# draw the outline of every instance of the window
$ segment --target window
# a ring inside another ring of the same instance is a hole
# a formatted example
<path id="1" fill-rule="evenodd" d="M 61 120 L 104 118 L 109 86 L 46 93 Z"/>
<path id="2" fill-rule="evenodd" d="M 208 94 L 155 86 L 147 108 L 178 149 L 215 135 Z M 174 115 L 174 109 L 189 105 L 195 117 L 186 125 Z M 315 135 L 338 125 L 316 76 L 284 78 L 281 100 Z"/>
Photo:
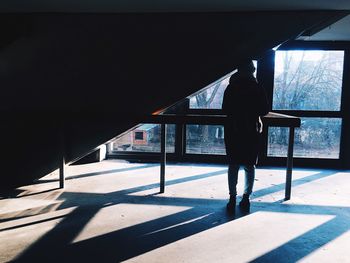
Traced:
<path id="1" fill-rule="evenodd" d="M 225 153 L 224 134 L 224 130 L 223 126 L 217 125 L 186 125 L 186 153 L 193 154 L 213 154 L 224 155 Z"/>
<path id="2" fill-rule="evenodd" d="M 112 151 L 125 152 L 160 152 L 160 131 L 161 125 L 157 124 L 144 124 L 139 126 L 133 130 L 125 134 L 112 142 Z M 170 153 L 175 151 L 175 125 L 167 125 L 167 132 L 166 151 Z"/>
<path id="3" fill-rule="evenodd" d="M 236 72 L 237 71 L 234 71 L 214 83 L 205 88 L 201 91 L 190 98 L 190 109 L 221 109 L 222 105 L 223 97 L 225 90 L 229 83 L 229 79 L 232 74 Z M 257 62 L 255 59 L 253 62 L 255 66 L 256 69 L 257 67 Z M 256 77 L 256 70 L 254 74 Z"/>
<path id="4" fill-rule="evenodd" d="M 309 110 L 336 111 L 340 110 L 343 69 L 344 55 L 344 51 L 327 51 L 319 50 L 293 51 L 277 51 L 275 58 L 275 75 L 274 82 L 273 109 L 278 110 Z"/>
<path id="5" fill-rule="evenodd" d="M 142 132 L 138 132 L 136 131 L 134 132 L 135 140 L 142 140 L 143 142 L 144 138 L 143 135 L 145 134 Z"/>
<path id="6" fill-rule="evenodd" d="M 297 129 L 295 135 L 294 156 L 302 158 L 315 158 L 340 159 L 340 143 L 342 124 L 342 120 L 340 111 L 341 107 L 343 69 L 344 59 L 344 51 L 338 50 L 282 50 L 275 53 L 275 69 L 273 99 L 273 110 L 278 110 L 287 114 L 289 110 L 301 118 L 301 127 Z M 275 157 L 286 156 L 287 152 L 288 132 L 288 128 L 282 128 L 270 127 L 268 131 L 268 147 L 267 152 L 268 156 Z"/>
<path id="7" fill-rule="evenodd" d="M 337 159 L 339 158 L 340 146 L 341 128 L 342 120 L 339 118 L 302 118 L 301 124 L 301 128 L 297 129 L 296 128 L 294 148 L 294 157 L 309 158 L 318 158 Z M 276 157 L 287 157 L 289 128 L 273 127 L 269 127 L 268 150 L 268 155 Z"/>
<path id="8" fill-rule="evenodd" d="M 227 77 L 220 81 L 214 84 L 202 91 L 198 94 L 190 98 L 190 109 L 221 109 L 223 98 L 224 93 L 226 88 L 229 83 L 229 80 L 230 76 L 227 76 Z"/>

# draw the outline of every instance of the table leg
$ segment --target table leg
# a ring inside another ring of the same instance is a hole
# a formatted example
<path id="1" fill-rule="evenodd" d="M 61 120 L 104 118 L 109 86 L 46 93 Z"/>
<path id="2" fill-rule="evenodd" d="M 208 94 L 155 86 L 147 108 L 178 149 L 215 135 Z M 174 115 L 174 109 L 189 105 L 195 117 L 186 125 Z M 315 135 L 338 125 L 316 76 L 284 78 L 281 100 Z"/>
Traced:
<path id="1" fill-rule="evenodd" d="M 160 193 L 164 193 L 165 189 L 165 174 L 166 156 L 166 124 L 161 124 L 161 151 L 160 170 Z"/>
<path id="2" fill-rule="evenodd" d="M 59 137 L 60 135 L 59 141 L 60 147 L 59 152 L 60 150 L 59 157 L 59 188 L 64 188 L 65 178 L 65 143 L 64 132 L 63 129 L 61 129 Z"/>
<path id="3" fill-rule="evenodd" d="M 289 134 L 288 150 L 287 161 L 286 181 L 285 188 L 285 200 L 289 200 L 291 196 L 292 177 L 293 161 L 293 157 L 294 137 L 295 128 L 290 126 Z"/>

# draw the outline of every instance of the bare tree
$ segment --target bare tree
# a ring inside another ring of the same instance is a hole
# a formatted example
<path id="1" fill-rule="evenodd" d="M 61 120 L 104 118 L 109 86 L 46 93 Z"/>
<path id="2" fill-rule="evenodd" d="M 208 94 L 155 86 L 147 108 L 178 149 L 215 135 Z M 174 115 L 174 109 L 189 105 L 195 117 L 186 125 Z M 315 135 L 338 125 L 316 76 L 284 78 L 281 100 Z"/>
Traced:
<path id="1" fill-rule="evenodd" d="M 274 109 L 293 110 L 339 110 L 341 95 L 342 75 L 343 53 L 339 52 L 325 52 L 319 53 L 320 57 L 317 59 L 307 59 L 307 51 L 303 51 L 296 59 L 293 55 L 293 51 L 280 52 L 281 60 L 280 58 L 282 72 L 275 76 L 275 82 L 273 103 Z M 340 137 L 340 128 L 333 124 L 321 125 L 321 120 L 317 120 L 318 123 L 310 123 L 304 128 L 308 130 L 302 134 L 297 132 L 297 142 L 307 142 L 321 145 L 326 139 L 329 147 L 330 141 Z M 270 141 L 279 144 L 286 144 L 287 134 L 287 129 L 272 129 L 270 135 Z M 331 125 L 332 127 L 326 126 Z"/>
<path id="2" fill-rule="evenodd" d="M 196 101 L 197 105 L 198 108 L 202 108 L 206 109 L 210 108 L 211 104 L 213 101 L 221 85 L 221 82 L 220 82 L 216 84 L 215 83 L 213 90 L 210 88 L 206 89 L 200 93 L 195 96 Z"/>

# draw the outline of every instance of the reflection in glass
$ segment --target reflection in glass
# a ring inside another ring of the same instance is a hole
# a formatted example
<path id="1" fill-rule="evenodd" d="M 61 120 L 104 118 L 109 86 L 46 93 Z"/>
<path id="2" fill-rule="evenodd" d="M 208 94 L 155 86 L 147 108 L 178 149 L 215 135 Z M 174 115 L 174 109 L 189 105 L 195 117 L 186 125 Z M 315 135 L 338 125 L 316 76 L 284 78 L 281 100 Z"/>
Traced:
<path id="1" fill-rule="evenodd" d="M 340 118 L 302 118 L 301 123 L 301 127 L 296 129 L 295 135 L 294 152 L 294 157 L 313 158 L 320 158 L 337 159 L 339 158 L 340 142 L 342 122 Z M 279 157 L 283 157 L 287 156 L 289 128 L 273 127 L 269 127 L 268 142 L 268 156 Z"/>
<path id="2" fill-rule="evenodd" d="M 160 136 L 161 124 L 144 124 L 139 126 L 135 129 L 125 134 L 112 142 L 112 151 L 133 152 L 160 152 Z M 167 124 L 167 134 L 166 151 L 171 153 L 175 151 L 175 124 Z"/>
<path id="3" fill-rule="evenodd" d="M 305 50 L 293 50 L 291 51 L 276 51 L 275 60 L 274 95 L 273 96 L 273 109 L 278 110 L 319 110 L 340 111 L 342 79 L 343 73 L 344 51 Z"/>
<path id="4" fill-rule="evenodd" d="M 224 134 L 224 130 L 223 126 L 217 125 L 186 125 L 186 153 L 193 154 L 215 154 L 224 155 L 225 153 Z"/>

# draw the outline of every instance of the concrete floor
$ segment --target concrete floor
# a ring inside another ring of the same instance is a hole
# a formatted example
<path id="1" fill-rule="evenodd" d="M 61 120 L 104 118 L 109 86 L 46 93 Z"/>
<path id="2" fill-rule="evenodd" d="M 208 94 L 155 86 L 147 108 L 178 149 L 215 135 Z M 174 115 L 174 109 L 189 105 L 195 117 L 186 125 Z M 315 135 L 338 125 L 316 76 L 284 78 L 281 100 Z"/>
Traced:
<path id="1" fill-rule="evenodd" d="M 133 164 L 117 161 L 104 161 L 100 163 L 67 167 L 67 177 L 65 190 L 58 189 L 57 173 L 53 173 L 39 180 L 37 184 L 20 188 L 9 197 L 0 199 L 0 262 L 111 262 L 311 262 L 350 262 L 350 172 L 326 170 L 296 169 L 293 174 L 292 200 L 283 202 L 285 169 L 258 169 L 256 179 L 251 211 L 250 215 L 241 215 L 238 210 L 235 218 L 226 215 L 225 208 L 227 196 L 226 167 L 221 165 L 168 165 L 166 171 L 167 185 L 165 194 L 158 194 L 159 166 L 155 164 Z M 243 183 L 241 173 L 238 189 L 241 194 Z"/>

